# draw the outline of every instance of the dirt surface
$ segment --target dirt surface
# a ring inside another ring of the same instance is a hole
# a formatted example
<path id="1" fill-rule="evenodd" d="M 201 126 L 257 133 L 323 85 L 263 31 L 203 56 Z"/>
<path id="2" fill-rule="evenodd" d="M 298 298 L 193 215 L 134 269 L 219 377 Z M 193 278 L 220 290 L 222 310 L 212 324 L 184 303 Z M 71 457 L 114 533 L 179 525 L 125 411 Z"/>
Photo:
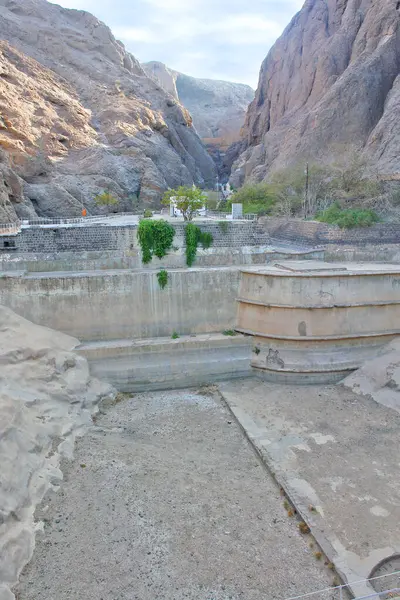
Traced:
<path id="1" fill-rule="evenodd" d="M 78 441 L 74 461 L 64 464 L 65 479 L 58 492 L 53 492 L 36 516 L 44 521 L 44 532 L 37 535 L 37 546 L 32 561 L 23 574 L 17 592 L 18 600 L 198 600 L 268 600 L 279 599 L 327 587 L 332 583 L 333 573 L 313 556 L 309 536 L 300 535 L 295 518 L 287 517 L 279 489 L 264 468 L 218 396 L 187 390 L 136 395 L 109 408 L 85 437 Z M 319 598 L 335 598 L 332 591 Z"/>
<path id="2" fill-rule="evenodd" d="M 280 385 L 249 378 L 221 384 L 220 390 L 238 420 L 275 474 L 277 479 L 285 488 L 311 526 L 330 558 L 350 583 L 367 578 L 380 561 L 400 553 L 400 480 L 399 475 L 400 413 L 377 402 L 369 396 L 359 396 L 341 385 L 321 386 Z M 362 596 L 373 591 L 359 584 L 353 586 L 354 595 Z M 386 579 L 389 588 L 400 587 L 399 575 Z M 390 573 L 400 568 L 400 559 L 389 562 L 386 572 Z"/>

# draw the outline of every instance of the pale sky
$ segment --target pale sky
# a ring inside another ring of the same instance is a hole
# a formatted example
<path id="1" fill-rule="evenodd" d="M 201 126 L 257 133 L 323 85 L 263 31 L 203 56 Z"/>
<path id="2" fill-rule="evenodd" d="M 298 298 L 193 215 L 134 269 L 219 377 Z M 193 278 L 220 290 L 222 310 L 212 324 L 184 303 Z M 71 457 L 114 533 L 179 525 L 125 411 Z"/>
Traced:
<path id="1" fill-rule="evenodd" d="M 87 10 L 106 23 L 132 54 L 142 62 L 157 60 L 176 70 L 195 77 L 218 79 L 246 83 L 256 88 L 261 63 L 271 46 L 305 1 L 302 0 L 229 0 L 52 0 L 65 7 Z"/>

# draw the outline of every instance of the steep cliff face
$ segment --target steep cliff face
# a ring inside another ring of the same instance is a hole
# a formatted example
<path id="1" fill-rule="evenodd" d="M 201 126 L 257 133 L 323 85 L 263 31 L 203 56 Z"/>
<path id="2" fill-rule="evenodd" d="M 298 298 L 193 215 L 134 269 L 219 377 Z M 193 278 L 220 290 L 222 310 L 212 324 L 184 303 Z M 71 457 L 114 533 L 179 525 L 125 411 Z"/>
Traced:
<path id="1" fill-rule="evenodd" d="M 94 197 L 106 188 L 120 199 L 119 209 L 132 210 L 132 199 L 137 195 L 142 202 L 155 204 L 166 187 L 193 182 L 202 185 L 212 185 L 215 177 L 215 166 L 193 127 L 190 113 L 143 72 L 139 64 L 112 35 L 109 29 L 92 15 L 83 11 L 64 9 L 45 0 L 0 0 L 0 36 L 4 41 L 0 47 L 0 144 L 10 155 L 18 175 L 24 179 L 24 203 L 15 203 L 13 209 L 22 216 L 31 211 L 51 216 L 80 214 L 83 205 L 95 212 Z"/>
<path id="2" fill-rule="evenodd" d="M 242 152 L 233 167 L 232 181 L 237 186 L 247 179 L 261 181 L 271 172 L 302 160 L 329 160 L 350 146 L 360 148 L 381 173 L 391 173 L 400 170 L 400 154 L 398 150 L 400 138 L 400 3 L 396 0 L 306 0 L 303 8 L 294 18 L 262 64 L 256 96 L 247 113 L 241 146 Z"/>
<path id="3" fill-rule="evenodd" d="M 170 69 L 160 62 L 152 62 L 142 65 L 148 75 L 153 78 L 168 92 L 180 101 L 183 106 L 188 109 L 193 119 L 193 124 L 201 138 L 208 144 L 225 147 L 239 139 L 240 131 L 243 126 L 247 109 L 254 96 L 254 91 L 250 86 L 242 84 L 216 80 L 194 78 Z"/>

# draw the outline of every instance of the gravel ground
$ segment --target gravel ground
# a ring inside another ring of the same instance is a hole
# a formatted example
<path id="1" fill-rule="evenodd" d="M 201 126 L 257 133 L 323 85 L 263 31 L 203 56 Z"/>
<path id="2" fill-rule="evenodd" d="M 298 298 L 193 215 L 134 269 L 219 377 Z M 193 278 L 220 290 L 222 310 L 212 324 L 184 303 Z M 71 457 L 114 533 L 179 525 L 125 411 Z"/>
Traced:
<path id="1" fill-rule="evenodd" d="M 33 559 L 23 573 L 16 593 L 18 600 L 273 600 L 324 588 L 331 584 L 333 576 L 323 563 L 314 559 L 309 537 L 300 535 L 295 519 L 287 517 L 279 490 L 271 476 L 266 472 L 218 396 L 206 391 L 200 392 L 186 390 L 136 395 L 108 409 L 86 436 L 78 441 L 74 461 L 63 465 L 65 480 L 58 492 L 53 492 L 36 516 L 44 522 L 44 531 L 37 534 L 37 545 Z M 335 597 L 333 591 L 317 597 L 324 600 Z"/>

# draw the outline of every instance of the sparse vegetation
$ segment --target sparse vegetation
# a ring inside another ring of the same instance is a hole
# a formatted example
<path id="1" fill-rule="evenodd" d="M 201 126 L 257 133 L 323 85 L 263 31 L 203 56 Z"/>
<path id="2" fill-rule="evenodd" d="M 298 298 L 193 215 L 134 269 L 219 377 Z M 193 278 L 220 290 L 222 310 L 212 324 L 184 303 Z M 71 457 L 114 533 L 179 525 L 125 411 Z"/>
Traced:
<path id="1" fill-rule="evenodd" d="M 310 529 L 308 525 L 303 521 L 301 521 L 300 523 L 299 521 L 298 527 L 300 532 L 305 535 L 310 533 Z"/>
<path id="2" fill-rule="evenodd" d="M 237 332 L 231 329 L 227 329 L 229 330 L 225 330 L 221 333 L 223 333 L 223 335 L 228 336 L 236 336 L 237 334 Z"/>
<path id="3" fill-rule="evenodd" d="M 322 556 L 322 552 L 320 551 L 316 551 L 315 553 L 314 551 L 314 556 L 317 560 L 321 560 Z"/>
<path id="4" fill-rule="evenodd" d="M 164 268 L 157 273 L 157 277 L 160 288 L 163 289 L 165 288 L 168 282 L 168 273 Z"/>
<path id="5" fill-rule="evenodd" d="M 157 220 L 153 221 L 146 219 L 144 219 L 139 222 L 138 233 L 138 240 L 141 247 L 142 257 L 143 264 L 149 263 L 152 259 L 154 255 L 161 259 L 164 257 L 171 248 L 175 232 L 174 227 L 164 220 Z"/>
<path id="6" fill-rule="evenodd" d="M 97 195 L 94 199 L 95 202 L 97 206 L 109 206 L 107 207 L 115 206 L 119 204 L 119 201 L 111 192 L 107 191 L 103 191 L 103 193 Z"/>
<path id="7" fill-rule="evenodd" d="M 376 212 L 370 209 L 352 208 L 354 209 L 342 209 L 339 203 L 336 202 L 322 212 L 316 215 L 316 219 L 325 223 L 338 225 L 341 229 L 342 228 L 369 227 L 380 220 Z"/>
<path id="8" fill-rule="evenodd" d="M 185 221 L 191 221 L 197 212 L 207 204 L 207 196 L 203 191 L 196 187 L 184 186 L 177 187 L 179 188 L 167 190 L 164 194 L 162 201 L 163 204 L 169 206 L 172 200 L 175 204 L 176 208 L 181 212 Z"/>
<path id="9" fill-rule="evenodd" d="M 211 233 L 207 232 L 202 232 L 199 227 L 192 223 L 188 223 L 185 228 L 186 257 L 186 262 L 188 267 L 192 266 L 194 262 L 196 257 L 198 244 L 200 243 L 204 249 L 208 249 L 212 245 L 213 237 Z"/>
<path id="10" fill-rule="evenodd" d="M 174 331 L 171 336 L 171 339 L 179 339 L 180 337 L 178 333 Z"/>
<path id="11" fill-rule="evenodd" d="M 272 183 L 265 183 L 249 184 L 251 183 L 245 185 L 233 194 L 230 199 L 228 205 L 230 206 L 234 203 L 239 203 L 243 204 L 243 209 L 244 213 L 255 213 L 261 216 L 271 214 L 273 213 L 273 209 L 277 201 L 277 189 Z"/>
<path id="12" fill-rule="evenodd" d="M 317 214 L 321 215 L 335 203 L 339 204 L 343 210 L 356 210 L 356 215 L 343 215 L 343 227 L 358 227 L 367 226 L 377 213 L 370 209 L 375 206 L 381 207 L 385 202 L 389 209 L 399 203 L 400 194 L 392 189 L 385 194 L 384 184 L 373 174 L 362 156 L 354 149 L 343 150 L 341 159 L 329 165 L 309 164 L 302 163 L 273 174 L 268 180 L 260 183 L 247 183 L 232 196 L 229 202 L 241 202 L 245 213 L 255 213 L 260 215 L 313 217 Z M 361 214 L 361 210 L 368 213 Z"/>

